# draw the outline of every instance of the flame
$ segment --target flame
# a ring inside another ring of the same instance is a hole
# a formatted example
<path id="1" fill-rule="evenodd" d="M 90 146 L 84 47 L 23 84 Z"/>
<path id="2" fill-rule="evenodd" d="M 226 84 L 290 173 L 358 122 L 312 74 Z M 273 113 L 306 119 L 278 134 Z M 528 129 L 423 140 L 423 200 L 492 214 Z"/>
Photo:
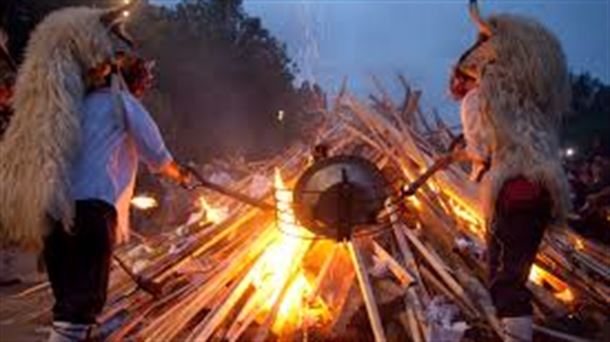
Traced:
<path id="1" fill-rule="evenodd" d="M 572 303 L 575 299 L 575 295 L 567 284 L 537 264 L 533 264 L 529 274 L 529 280 L 539 286 L 543 286 L 547 284 L 551 286 L 553 290 L 553 295 L 558 299 L 564 303 Z M 449 198 L 448 203 L 452 214 L 466 224 L 469 230 L 482 237 L 485 232 L 485 227 L 481 218 L 478 212 L 469 206 L 458 196 L 450 192 L 443 191 Z M 575 248 L 578 250 L 584 249 L 584 245 L 582 241 L 576 239 Z"/>
<path id="2" fill-rule="evenodd" d="M 414 195 L 412 196 L 410 196 L 406 197 L 407 202 L 411 203 L 415 208 L 419 210 L 420 209 L 422 208 L 422 204 L 420 200 Z"/>
<path id="3" fill-rule="evenodd" d="M 262 302 L 262 306 L 266 311 L 277 310 L 275 320 L 272 328 L 272 332 L 279 333 L 286 324 L 296 325 L 302 320 L 302 316 L 310 317 L 315 316 L 320 316 L 320 309 L 307 309 L 302 306 L 304 300 L 313 289 L 306 277 L 300 264 L 305 254 L 311 245 L 311 233 L 306 229 L 298 225 L 292 207 L 292 194 L 287 188 L 279 173 L 276 169 L 275 182 L 275 192 L 278 220 L 275 240 L 257 261 L 251 271 L 254 285 L 260 293 L 257 294 Z M 322 300 L 318 298 L 318 303 Z"/>
<path id="4" fill-rule="evenodd" d="M 429 181 L 428 185 L 431 190 L 435 193 L 439 194 L 440 193 L 440 189 L 437 184 L 436 185 L 433 181 Z"/>
<path id="5" fill-rule="evenodd" d="M 570 303 L 574 301 L 575 297 L 568 285 L 552 274 L 537 264 L 533 264 L 530 271 L 529 276 L 529 280 L 535 284 L 542 287 L 546 284 L 550 286 L 553 290 L 553 293 L 556 298 L 565 303 Z"/>
<path id="6" fill-rule="evenodd" d="M 469 230 L 481 237 L 485 234 L 485 226 L 482 218 L 479 212 L 458 195 L 449 189 L 444 188 L 440 189 L 435 183 L 429 181 L 428 185 L 431 190 L 436 193 L 442 193 L 448 197 L 448 207 L 441 201 L 439 202 L 444 210 L 449 214 L 451 214 L 457 219 L 464 223 Z M 537 264 L 533 264 L 529 274 L 529 280 L 539 286 L 543 286 L 547 285 L 552 288 L 554 297 L 566 304 L 572 303 L 575 299 L 575 295 L 569 286 L 564 282 Z M 422 204 L 415 196 L 407 197 L 407 201 L 413 205 L 416 209 L 421 209 Z M 574 243 L 575 249 L 581 252 L 585 247 L 583 241 L 577 238 Z M 421 224 L 417 222 L 418 227 Z"/>
<path id="7" fill-rule="evenodd" d="M 139 195 L 134 197 L 133 197 L 130 202 L 131 205 L 136 208 L 140 210 L 149 210 L 157 207 L 158 206 L 158 202 L 157 201 L 154 197 L 147 195 Z"/>
<path id="8" fill-rule="evenodd" d="M 467 229 L 478 236 L 479 238 L 484 239 L 485 229 L 481 219 L 477 212 L 471 208 L 467 206 L 462 202 L 458 201 L 455 197 L 448 193 L 444 193 L 449 196 L 448 202 L 449 208 L 448 208 L 440 202 L 442 206 L 447 213 L 460 220 Z"/>
<path id="9" fill-rule="evenodd" d="M 201 222 L 204 223 L 210 222 L 216 224 L 221 222 L 225 219 L 226 215 L 222 209 L 212 207 L 207 201 L 204 196 L 200 196 L 198 200 L 202 211 L 206 220 Z"/>
<path id="10" fill-rule="evenodd" d="M 453 212 L 456 216 L 469 223 L 476 226 L 482 226 L 481 222 L 478 216 L 471 210 L 458 204 L 457 202 L 450 198 L 449 203 L 452 208 Z"/>
<path id="11" fill-rule="evenodd" d="M 566 289 L 560 292 L 554 294 L 555 297 L 565 303 L 570 303 L 574 301 L 575 299 L 575 297 L 571 289 L 566 287 Z"/>

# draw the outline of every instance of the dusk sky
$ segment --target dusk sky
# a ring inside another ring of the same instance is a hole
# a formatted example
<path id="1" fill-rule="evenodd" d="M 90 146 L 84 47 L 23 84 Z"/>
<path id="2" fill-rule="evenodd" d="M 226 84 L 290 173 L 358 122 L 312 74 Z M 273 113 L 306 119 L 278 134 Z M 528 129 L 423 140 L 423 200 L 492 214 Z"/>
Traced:
<path id="1" fill-rule="evenodd" d="M 457 120 L 456 107 L 447 95 L 446 88 L 450 68 L 455 59 L 473 42 L 475 30 L 468 17 L 466 0 L 311 0 L 307 1 L 265 0 L 245 0 L 245 8 L 248 13 L 261 17 L 265 25 L 278 38 L 287 44 L 289 53 L 298 63 L 301 70 L 300 79 L 312 79 L 321 84 L 328 92 L 333 93 L 338 89 L 344 76 L 348 77 L 350 89 L 360 95 L 366 95 L 372 88 L 369 75 L 373 74 L 383 79 L 394 94 L 402 94 L 393 77 L 401 71 L 413 85 L 424 90 L 424 107 L 437 107 L 452 120 Z M 587 71 L 606 82 L 610 82 L 610 0 L 543 0 L 529 1 L 507 0 L 489 1 L 481 0 L 480 7 L 483 15 L 495 12 L 510 12 L 536 17 L 559 36 L 567 56 L 570 68 L 577 72 Z"/>

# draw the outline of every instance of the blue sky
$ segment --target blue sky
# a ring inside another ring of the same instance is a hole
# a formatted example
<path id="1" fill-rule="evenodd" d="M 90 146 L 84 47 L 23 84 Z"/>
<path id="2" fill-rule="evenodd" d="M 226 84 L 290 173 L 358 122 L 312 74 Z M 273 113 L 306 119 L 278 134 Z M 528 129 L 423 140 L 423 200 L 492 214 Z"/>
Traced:
<path id="1" fill-rule="evenodd" d="M 455 104 L 449 99 L 446 90 L 449 70 L 453 62 L 474 40 L 475 30 L 467 16 L 467 0 L 283 0 L 245 0 L 245 7 L 248 13 L 261 17 L 265 25 L 274 35 L 287 44 L 289 53 L 299 64 L 302 71 L 300 78 L 317 80 L 331 94 L 339 87 L 344 76 L 348 77 L 350 89 L 360 95 L 366 95 L 372 88 L 369 75 L 374 74 L 386 82 L 391 92 L 397 95 L 401 94 L 400 89 L 394 80 L 395 75 L 401 71 L 413 85 L 424 90 L 424 106 L 439 108 L 444 115 L 453 120 L 457 120 Z M 587 71 L 610 84 L 610 0 L 536 0 L 532 1 L 512 0 L 481 0 L 480 5 L 483 14 L 502 11 L 522 14 L 536 17 L 557 34 L 563 45 L 571 69 L 578 72 Z"/>

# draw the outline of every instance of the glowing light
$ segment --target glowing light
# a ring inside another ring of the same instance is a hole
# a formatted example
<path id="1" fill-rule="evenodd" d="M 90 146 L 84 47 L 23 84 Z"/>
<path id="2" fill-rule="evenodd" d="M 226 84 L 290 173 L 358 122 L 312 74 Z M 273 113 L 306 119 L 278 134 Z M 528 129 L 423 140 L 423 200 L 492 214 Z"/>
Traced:
<path id="1" fill-rule="evenodd" d="M 283 121 L 285 117 L 285 113 L 284 110 L 279 110 L 277 113 L 277 120 L 281 122 Z"/>
<path id="2" fill-rule="evenodd" d="M 421 209 L 422 205 L 420 200 L 415 196 L 413 195 L 414 196 L 410 196 L 406 197 L 407 202 L 411 203 L 416 209 Z"/>
<path id="3" fill-rule="evenodd" d="M 204 212 L 202 216 L 207 220 L 203 221 L 202 219 L 201 223 L 204 224 L 208 222 L 215 223 L 219 223 L 223 221 L 226 217 L 226 213 L 221 209 L 214 208 L 206 201 L 205 197 L 201 196 L 198 200 L 201 208 Z"/>
<path id="4" fill-rule="evenodd" d="M 122 12 L 122 16 L 126 18 L 130 16 L 130 12 L 126 10 Z"/>
<path id="5" fill-rule="evenodd" d="M 570 288 L 566 288 L 566 289 L 560 292 L 554 294 L 555 297 L 565 303 L 569 303 L 574 301 L 575 300 L 575 296 L 574 295 Z"/>
<path id="6" fill-rule="evenodd" d="M 546 272 L 541 268 L 537 265 L 535 264 L 531 267 L 529 275 L 529 280 L 538 285 L 541 286 L 543 285 L 543 277 Z"/>
<path id="7" fill-rule="evenodd" d="M 530 270 L 529 276 L 529 280 L 535 284 L 542 287 L 545 285 L 549 285 L 553 289 L 553 293 L 554 297 L 567 304 L 573 302 L 575 298 L 575 296 L 567 284 L 562 281 L 549 272 L 538 265 L 537 264 L 533 264 Z"/>
<path id="8" fill-rule="evenodd" d="M 429 181 L 428 185 L 431 190 L 435 193 L 440 193 L 440 189 L 439 188 L 434 182 L 430 181 Z"/>
<path id="9" fill-rule="evenodd" d="M 585 247 L 583 241 L 580 239 L 576 239 L 575 242 L 575 249 L 579 251 L 581 251 L 585 249 Z"/>
<path id="10" fill-rule="evenodd" d="M 311 285 L 307 279 L 300 264 L 305 254 L 311 245 L 311 239 L 300 237 L 311 237 L 311 233 L 297 224 L 292 207 L 292 194 L 285 185 L 278 171 L 276 171 L 275 182 L 275 192 L 278 220 L 278 229 L 274 241 L 257 261 L 251 270 L 252 283 L 257 288 L 262 307 L 266 310 L 272 310 L 276 305 L 277 309 L 276 317 L 271 330 L 278 334 L 286 324 L 297 325 L 303 315 L 307 317 L 319 316 L 320 312 L 303 307 L 304 298 L 308 297 L 312 290 Z M 322 300 L 318 297 L 316 300 L 319 304 Z M 280 299 L 281 303 L 275 303 Z"/>
<path id="11" fill-rule="evenodd" d="M 478 226 L 482 225 L 478 217 L 472 212 L 465 208 L 461 206 L 456 202 L 450 199 L 449 202 L 453 211 L 455 215 L 464 220 L 474 225 Z"/>
<path id="12" fill-rule="evenodd" d="M 149 210 L 157 207 L 159 205 L 158 204 L 157 200 L 153 197 L 146 195 L 139 195 L 134 197 L 133 197 L 130 202 L 131 205 L 136 208 L 140 210 Z"/>
<path id="13" fill-rule="evenodd" d="M 565 156 L 567 157 L 571 157 L 575 155 L 576 154 L 576 150 L 574 148 L 570 147 L 568 148 L 566 148 L 565 152 Z"/>

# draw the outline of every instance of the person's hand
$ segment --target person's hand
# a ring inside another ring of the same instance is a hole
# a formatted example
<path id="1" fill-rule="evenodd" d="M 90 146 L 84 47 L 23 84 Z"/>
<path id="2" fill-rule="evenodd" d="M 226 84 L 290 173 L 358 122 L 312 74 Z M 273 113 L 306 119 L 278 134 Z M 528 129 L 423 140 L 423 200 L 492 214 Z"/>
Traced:
<path id="1" fill-rule="evenodd" d="M 197 186 L 196 178 L 188 167 L 179 166 L 179 176 L 177 180 L 177 183 L 181 186 L 186 189 L 191 190 Z"/>
<path id="2" fill-rule="evenodd" d="M 195 178 L 190 170 L 186 167 L 180 165 L 174 161 L 172 161 L 166 166 L 161 170 L 161 174 L 170 179 L 179 185 L 187 189 L 191 189 L 196 186 L 195 182 Z"/>
<path id="3" fill-rule="evenodd" d="M 460 134 L 457 136 L 450 142 L 449 151 L 452 152 L 463 150 L 466 148 L 466 142 L 464 134 Z"/>

